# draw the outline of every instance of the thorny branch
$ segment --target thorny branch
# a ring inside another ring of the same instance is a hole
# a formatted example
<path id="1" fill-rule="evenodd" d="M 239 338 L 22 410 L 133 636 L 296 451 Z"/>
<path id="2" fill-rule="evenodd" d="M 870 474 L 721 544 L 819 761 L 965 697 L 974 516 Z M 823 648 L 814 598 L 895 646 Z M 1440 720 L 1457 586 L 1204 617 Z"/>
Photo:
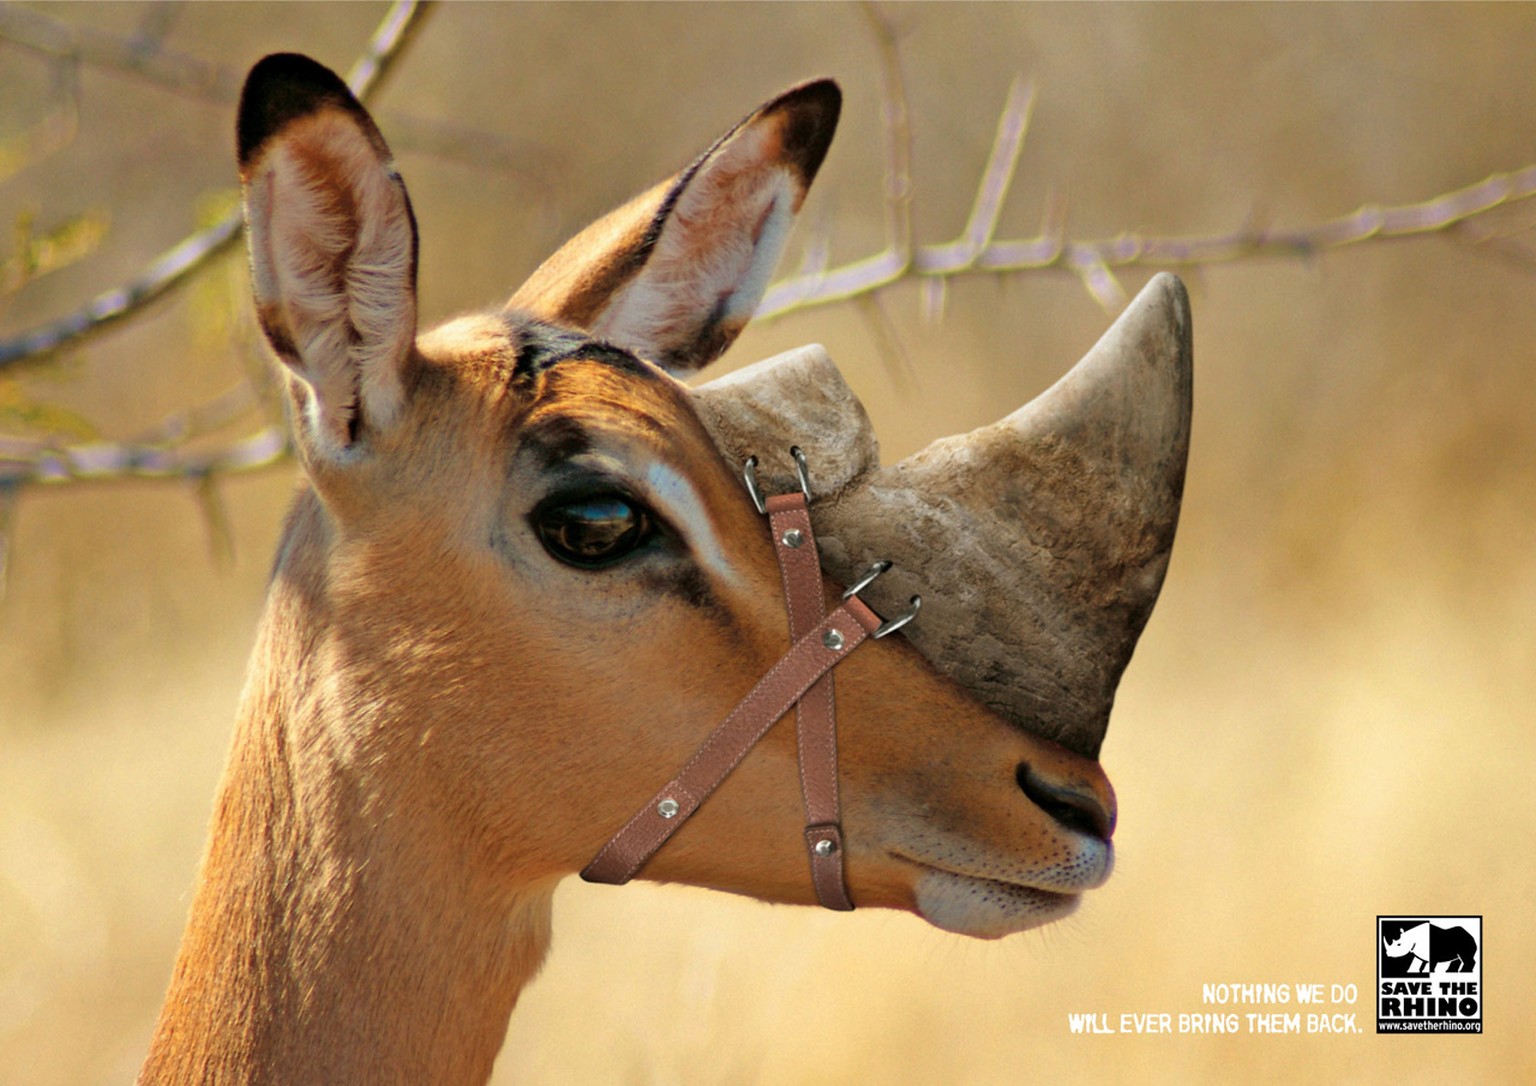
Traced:
<path id="1" fill-rule="evenodd" d="M 191 482 L 202 506 L 216 553 L 227 551 L 229 537 L 214 485 L 215 477 L 258 469 L 285 459 L 290 453 L 286 428 L 270 424 L 225 446 L 197 453 L 186 448 L 182 433 L 196 429 L 195 419 L 208 414 L 208 410 L 190 411 L 158 428 L 171 440 L 124 443 L 94 443 L 55 449 L 48 443 L 0 437 L 0 575 L 4 572 L 16 499 L 23 484 L 169 477 Z M 155 260 L 136 281 L 97 297 L 81 311 L 0 345 L 0 371 L 19 362 L 34 361 L 136 313 L 153 300 L 184 283 L 233 243 L 240 233 L 241 213 L 237 207 L 214 225 L 196 233 Z M 420 27 L 430 6 L 413 0 L 395 0 L 347 74 L 347 83 L 362 101 L 378 89 Z"/>
<path id="2" fill-rule="evenodd" d="M 1454 233 L 1530 266 L 1536 258 L 1479 217 L 1536 195 L 1536 163 L 1418 203 L 1368 206 L 1313 226 L 1277 231 L 1250 223 L 1227 234 L 1179 236 L 1127 234 L 1097 239 L 1068 239 L 1064 204 L 1048 205 L 1038 235 L 1000 240 L 995 232 L 1020 160 L 1036 96 L 1034 86 L 1017 79 L 1008 93 L 966 223 L 953 241 L 920 245 L 913 236 L 912 137 L 898 31 L 876 5 L 866 3 L 861 11 L 880 63 L 885 160 L 882 197 L 885 243 L 872 255 L 833 267 L 827 237 L 812 237 L 798 272 L 770 286 L 755 318 L 761 322 L 818 306 L 854 302 L 887 355 L 903 356 L 885 307 L 887 287 L 916 280 L 925 314 L 941 314 L 949 283 L 958 277 L 1056 270 L 1076 274 L 1092 297 L 1107 309 L 1118 310 L 1128 299 L 1114 272 L 1135 267 L 1190 268 L 1260 257 L 1302 258 L 1361 242 Z M 251 384 L 200 407 L 180 411 L 134 441 L 73 443 L 0 436 L 0 574 L 18 495 L 25 486 L 151 478 L 179 480 L 193 484 L 217 552 L 230 544 L 216 490 L 217 479 L 282 463 L 292 454 L 285 428 L 267 412 L 254 432 L 222 443 L 216 436 L 249 418 L 261 400 Z M 234 101 L 236 79 L 221 67 L 161 48 L 158 39 L 174 9 L 152 9 L 153 31 L 125 39 L 0 6 L 0 38 L 58 57 L 71 75 L 79 62 L 109 67 L 206 101 Z M 135 313 L 187 280 L 233 243 L 239 232 L 238 210 L 159 257 L 133 282 L 99 297 L 73 315 L 0 344 L 0 371 L 45 357 Z M 395 2 L 347 79 L 360 97 L 367 98 L 420 25 L 423 4 Z M 499 145 L 476 133 L 396 115 L 384 119 L 392 139 L 437 154 L 496 159 Z M 73 118 L 74 98 L 67 98 L 67 111 L 40 122 L 38 140 L 56 139 Z"/>
<path id="3" fill-rule="evenodd" d="M 1128 267 L 1190 268 L 1262 257 L 1303 258 L 1364 241 L 1403 239 L 1453 231 L 1494 244 L 1507 239 L 1479 231 L 1476 217 L 1536 195 L 1536 163 L 1421 202 L 1393 206 L 1371 205 L 1310 227 L 1276 231 L 1250 224 L 1228 234 L 1179 236 L 1123 234 L 1111 238 L 1075 240 L 1066 237 L 1065 217 L 1060 205 L 1047 207 L 1040 233 L 1028 239 L 995 239 L 994 234 L 1022 151 L 1035 97 L 1034 87 L 1017 80 L 1009 91 L 968 221 L 957 239 L 944 243 L 913 246 L 911 235 L 911 136 L 896 31 L 872 3 L 863 9 L 881 60 L 886 149 L 884 196 L 886 243 L 878 253 L 833 267 L 828 266 L 829 247 L 821 240 L 810 245 L 799 272 L 770 286 L 753 319 L 763 323 L 800 310 L 840 303 L 878 293 L 895 283 L 914 279 L 922 284 L 925 312 L 941 312 L 947 281 L 960 275 L 1000 275 L 1052 269 L 1076 273 L 1092 297 L 1112 313 L 1125 306 L 1129 297 L 1113 272 Z M 1523 263 L 1532 263 L 1531 253 L 1506 245 L 1496 252 Z"/>

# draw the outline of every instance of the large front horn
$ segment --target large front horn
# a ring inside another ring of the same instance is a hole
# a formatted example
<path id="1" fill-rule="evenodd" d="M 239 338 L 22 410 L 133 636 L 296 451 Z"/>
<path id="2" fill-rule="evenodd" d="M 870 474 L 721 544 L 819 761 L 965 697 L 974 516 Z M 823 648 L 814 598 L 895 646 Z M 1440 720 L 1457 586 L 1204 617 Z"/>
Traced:
<path id="1" fill-rule="evenodd" d="M 1086 356 L 1051 389 L 998 423 L 939 441 L 894 466 L 879 468 L 874 437 L 863 409 L 820 347 L 803 348 L 694 389 L 695 404 L 725 457 L 738 462 L 755 453 L 766 461 L 759 473 L 772 493 L 796 486 L 786 447 L 798 443 L 810 458 L 817 499 L 814 511 L 824 567 L 830 576 L 848 584 L 878 557 L 896 563 L 864 596 L 875 609 L 891 616 L 904 610 L 909 595 L 923 595 L 922 617 L 905 631 L 918 650 L 982 701 L 1034 732 L 1094 758 L 1102 745 L 1115 690 L 1161 588 L 1172 547 L 1185 477 L 1192 402 L 1191 328 L 1187 294 L 1177 277 L 1163 273 L 1152 280 Z"/>

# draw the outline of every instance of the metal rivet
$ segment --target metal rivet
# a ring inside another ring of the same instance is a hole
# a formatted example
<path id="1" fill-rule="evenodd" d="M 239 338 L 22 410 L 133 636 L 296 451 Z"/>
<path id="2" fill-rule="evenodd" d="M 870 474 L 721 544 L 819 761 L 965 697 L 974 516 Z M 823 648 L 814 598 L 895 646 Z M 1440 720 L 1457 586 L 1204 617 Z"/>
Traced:
<path id="1" fill-rule="evenodd" d="M 830 839 L 821 839 L 816 842 L 813 847 L 814 853 L 819 856 L 824 857 L 832 855 L 836 849 L 836 845 L 834 841 Z"/>
<path id="2" fill-rule="evenodd" d="M 672 819 L 679 813 L 680 807 L 677 801 L 671 798 L 667 798 L 662 800 L 657 804 L 656 811 L 658 815 L 664 819 Z"/>
<path id="3" fill-rule="evenodd" d="M 840 650 L 845 644 L 845 640 L 841 632 L 835 629 L 829 629 L 824 634 L 822 640 L 825 647 L 831 650 L 836 651 Z"/>
<path id="4" fill-rule="evenodd" d="M 804 543 L 804 535 L 802 530 L 792 528 L 784 532 L 781 538 L 781 542 L 786 546 L 790 548 L 798 548 Z"/>

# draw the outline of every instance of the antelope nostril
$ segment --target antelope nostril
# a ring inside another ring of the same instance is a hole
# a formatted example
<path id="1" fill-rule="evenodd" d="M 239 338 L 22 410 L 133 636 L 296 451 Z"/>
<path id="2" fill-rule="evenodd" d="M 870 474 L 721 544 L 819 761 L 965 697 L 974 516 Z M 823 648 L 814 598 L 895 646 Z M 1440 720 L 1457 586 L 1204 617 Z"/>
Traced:
<path id="1" fill-rule="evenodd" d="M 1050 780 L 1037 773 L 1027 763 L 1017 766 L 1016 779 L 1020 788 L 1030 800 L 1066 828 L 1108 840 L 1113 830 L 1112 817 L 1098 797 L 1090 791 Z"/>

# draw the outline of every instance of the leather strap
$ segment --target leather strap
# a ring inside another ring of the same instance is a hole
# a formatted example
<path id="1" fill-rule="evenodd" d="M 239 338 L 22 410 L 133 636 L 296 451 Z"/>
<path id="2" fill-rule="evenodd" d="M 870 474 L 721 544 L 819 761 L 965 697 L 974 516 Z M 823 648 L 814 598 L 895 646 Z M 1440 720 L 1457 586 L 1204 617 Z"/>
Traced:
<path id="1" fill-rule="evenodd" d="M 806 822 L 805 838 L 812 879 L 819 903 L 826 908 L 844 912 L 854 908 L 846 890 L 838 792 L 834 680 L 829 672 L 811 686 L 797 704 L 797 754 Z M 804 636 L 822 619 L 826 604 L 824 585 L 805 494 L 796 492 L 768 498 L 765 502 L 782 579 L 792 641 Z"/>
<path id="2" fill-rule="evenodd" d="M 831 669 L 864 642 L 881 624 L 880 618 L 855 597 L 845 601 L 800 638 L 736 706 L 674 778 L 661 788 L 607 843 L 581 874 L 586 881 L 619 884 L 629 881 L 723 781 L 759 739 Z"/>

